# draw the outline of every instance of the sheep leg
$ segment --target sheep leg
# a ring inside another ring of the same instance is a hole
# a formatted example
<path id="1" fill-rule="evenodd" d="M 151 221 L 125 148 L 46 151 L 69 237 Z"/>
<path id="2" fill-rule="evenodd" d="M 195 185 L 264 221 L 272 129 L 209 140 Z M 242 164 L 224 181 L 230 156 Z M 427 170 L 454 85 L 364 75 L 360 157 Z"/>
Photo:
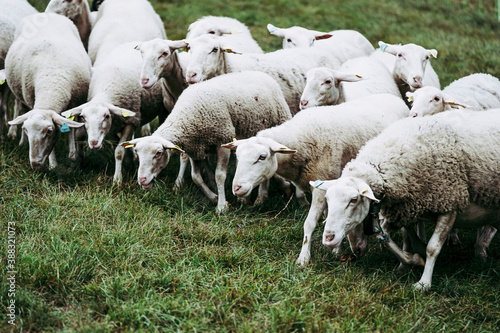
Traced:
<path id="1" fill-rule="evenodd" d="M 305 192 L 300 189 L 299 187 L 294 184 L 296 189 L 295 188 L 295 193 L 300 205 L 302 206 L 306 206 L 310 204 L 309 203 L 306 197 Z"/>
<path id="2" fill-rule="evenodd" d="M 186 153 L 181 153 L 180 156 L 180 160 L 179 171 L 177 177 L 175 181 L 173 190 L 176 192 L 182 188 L 184 183 L 184 175 L 189 161 L 189 157 Z"/>
<path id="3" fill-rule="evenodd" d="M 71 161 L 76 161 L 78 156 L 77 151 L 76 145 L 75 136 L 76 129 L 74 129 L 70 131 L 69 136 L 69 153 L 68 155 Z"/>
<path id="4" fill-rule="evenodd" d="M 443 245 L 445 242 L 449 233 L 452 228 L 458 212 L 452 212 L 445 214 L 439 216 L 437 222 L 435 229 L 428 243 L 426 250 L 426 260 L 423 273 L 420 281 L 414 284 L 414 288 L 420 290 L 427 290 L 431 288 L 432 276 L 435 263 Z"/>
<path id="5" fill-rule="evenodd" d="M 3 140 L 3 135 L 4 121 L 8 121 L 8 98 L 10 94 L 10 90 L 6 84 L 0 86 L 0 140 L 4 141 Z"/>
<path id="6" fill-rule="evenodd" d="M 21 101 L 17 98 L 15 99 L 14 108 L 14 113 L 12 119 L 16 118 L 20 115 L 23 108 L 23 105 Z M 16 125 L 11 125 L 9 128 L 8 133 L 8 137 L 12 139 L 16 139 L 17 135 L 17 130 L 18 126 Z M 25 136 L 24 132 L 22 132 L 21 137 L 21 142 L 18 144 L 21 145 L 24 143 L 23 138 Z M 24 138 L 25 141 L 27 139 L 25 138 Z"/>
<path id="7" fill-rule="evenodd" d="M 421 240 L 421 241 L 425 243 L 427 239 L 425 231 L 425 225 L 424 221 L 420 220 L 417 223 L 417 230 L 418 236 Z"/>
<path id="8" fill-rule="evenodd" d="M 325 197 L 326 191 L 314 188 L 312 192 L 312 202 L 308 214 L 304 223 L 304 234 L 301 252 L 296 262 L 297 266 L 298 265 L 304 266 L 308 264 L 310 260 L 311 238 L 314 231 L 316 227 L 318 221 L 321 217 L 323 212 L 327 205 Z"/>
<path id="9" fill-rule="evenodd" d="M 218 194 L 218 199 L 217 212 L 221 213 L 228 209 L 228 204 L 226 200 L 225 191 L 225 183 L 227 175 L 227 169 L 230 157 L 231 151 L 228 149 L 221 147 L 217 148 L 217 164 L 215 174 L 217 188 Z"/>
<path id="10" fill-rule="evenodd" d="M 49 168 L 50 170 L 54 170 L 58 165 L 56 158 L 55 148 L 54 147 L 49 156 Z"/>
<path id="11" fill-rule="evenodd" d="M 258 191 L 258 195 L 254 203 L 254 205 L 262 205 L 264 202 L 268 197 L 268 192 L 270 181 L 268 180 L 266 180 L 259 185 Z"/>
<path id="12" fill-rule="evenodd" d="M 151 128 L 150 123 L 148 123 L 144 125 L 141 128 L 141 136 L 143 137 L 152 135 L 151 134 Z"/>
<path id="13" fill-rule="evenodd" d="M 124 157 L 126 152 L 124 147 L 121 145 L 122 143 L 130 140 L 134 131 L 133 125 L 127 125 L 122 132 L 120 139 L 116 148 L 115 149 L 115 172 L 113 178 L 113 183 L 116 185 L 121 185 L 123 177 L 122 172 L 122 166 Z"/>
<path id="14" fill-rule="evenodd" d="M 288 197 L 291 193 L 291 185 L 289 181 L 288 181 L 284 178 L 276 174 L 272 177 L 278 182 L 278 185 L 285 193 Z"/>
<path id="15" fill-rule="evenodd" d="M 359 258 L 365 255 L 368 249 L 368 238 L 364 232 L 363 224 L 360 224 L 353 229 L 353 230 L 349 232 L 347 236 L 349 241 L 351 250 L 357 258 Z"/>
<path id="16" fill-rule="evenodd" d="M 217 195 L 211 191 L 209 187 L 205 184 L 201 175 L 201 161 L 194 161 L 194 160 L 190 158 L 191 168 L 191 176 L 194 183 L 198 186 L 199 186 L 202 191 L 209 200 L 214 203 L 217 203 Z"/>
<path id="17" fill-rule="evenodd" d="M 387 240 L 384 240 L 382 234 L 378 234 L 377 236 L 382 243 L 384 245 L 392 252 L 394 253 L 399 260 L 403 263 L 407 265 L 414 265 L 425 266 L 425 261 L 417 254 L 412 254 L 406 251 L 403 251 L 392 239 L 387 229 L 387 225 L 383 222 L 379 224 L 387 236 Z"/>
<path id="18" fill-rule="evenodd" d="M 497 229 L 489 225 L 487 225 L 477 230 L 477 237 L 475 247 L 475 256 L 481 260 L 486 262 L 487 256 L 487 250 L 491 242 L 497 231 Z"/>

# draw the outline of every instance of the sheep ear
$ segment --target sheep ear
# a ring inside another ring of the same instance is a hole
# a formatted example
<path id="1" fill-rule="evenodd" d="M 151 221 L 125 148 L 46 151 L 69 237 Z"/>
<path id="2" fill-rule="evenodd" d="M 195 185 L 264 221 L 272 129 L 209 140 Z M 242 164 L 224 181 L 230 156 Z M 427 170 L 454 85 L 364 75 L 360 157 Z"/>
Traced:
<path id="1" fill-rule="evenodd" d="M 125 109 L 116 107 L 116 106 L 109 104 L 108 103 L 105 107 L 109 109 L 111 113 L 112 113 L 117 116 L 121 116 L 125 118 L 129 117 L 133 116 L 132 117 L 136 116 L 136 113 L 132 111 Z"/>
<path id="2" fill-rule="evenodd" d="M 321 33 L 321 35 L 316 35 L 315 38 L 316 40 L 320 40 L 327 39 L 331 38 L 333 35 L 328 33 Z"/>
<path id="3" fill-rule="evenodd" d="M 237 54 L 241 55 L 243 53 L 240 53 L 228 48 L 224 48 L 223 51 L 227 53 Z"/>
<path id="4" fill-rule="evenodd" d="M 412 102 L 414 98 L 414 93 L 409 91 L 405 93 L 407 94 L 406 95 L 408 102 Z"/>
<path id="5" fill-rule="evenodd" d="M 399 45 L 393 45 L 382 42 L 384 41 L 379 41 L 378 43 L 382 52 L 386 52 L 394 55 L 398 55 L 397 54 L 399 50 Z"/>
<path id="6" fill-rule="evenodd" d="M 438 52 L 438 51 L 434 49 L 429 49 L 431 50 L 427 50 L 430 54 L 432 58 L 437 58 Z"/>
<path id="7" fill-rule="evenodd" d="M 333 185 L 335 184 L 335 180 L 326 180 L 328 181 L 321 180 L 317 180 L 315 181 L 310 181 L 309 183 L 311 187 L 326 191 Z"/>
<path id="8" fill-rule="evenodd" d="M 283 38 L 285 37 L 283 29 L 273 26 L 275 25 L 269 24 L 267 26 L 268 31 L 272 34 L 279 37 Z"/>
<path id="9" fill-rule="evenodd" d="M 374 194 L 370 186 L 364 181 L 358 178 L 354 178 L 353 180 L 357 187 L 360 194 L 361 195 L 377 203 L 381 201 L 376 198 L 375 198 Z"/>
<path id="10" fill-rule="evenodd" d="M 73 116 L 77 116 L 80 115 L 82 110 L 86 107 L 90 105 L 90 102 L 87 102 L 75 108 L 63 112 L 60 114 L 64 117 L 69 118 Z"/>
<path id="11" fill-rule="evenodd" d="M 25 122 L 29 116 L 29 112 L 28 112 L 8 122 L 9 125 L 19 125 Z"/>
<path id="12" fill-rule="evenodd" d="M 469 106 L 455 102 L 455 101 L 451 99 L 449 100 L 444 100 L 444 104 L 450 105 L 451 107 L 456 109 L 463 108 L 468 108 Z"/>
<path id="13" fill-rule="evenodd" d="M 236 140 L 234 137 L 233 141 L 230 142 L 225 144 L 222 144 L 221 147 L 226 148 L 233 150 L 236 150 L 239 144 L 243 143 L 246 140 Z"/>
<path id="14" fill-rule="evenodd" d="M 220 26 L 219 31 L 221 35 L 226 35 L 233 34 L 233 32 L 234 30 L 229 27 L 225 26 L 226 27 L 221 27 Z"/>
<path id="15" fill-rule="evenodd" d="M 182 153 L 186 152 L 180 148 L 180 147 L 165 139 L 161 138 L 163 148 L 165 149 L 169 149 L 172 151 L 177 151 Z"/>
<path id="16" fill-rule="evenodd" d="M 362 80 L 362 77 L 359 75 L 347 73 L 339 71 L 335 71 L 334 73 L 335 79 L 336 81 L 355 82 Z"/>
<path id="17" fill-rule="evenodd" d="M 137 139 L 136 139 L 128 141 L 122 143 L 121 146 L 125 147 L 126 148 L 130 148 L 135 147 L 138 142 L 141 139 L 139 138 Z"/>
<path id="18" fill-rule="evenodd" d="M 72 120 L 66 118 L 55 112 L 52 115 L 52 119 L 54 122 L 56 124 L 63 127 L 63 129 L 66 125 L 69 128 L 78 128 L 84 126 L 84 123 L 76 122 Z"/>
<path id="19" fill-rule="evenodd" d="M 189 44 L 187 40 L 181 40 L 177 41 L 169 41 L 168 46 L 173 50 L 179 49 L 183 49 L 185 52 L 189 48 Z"/>

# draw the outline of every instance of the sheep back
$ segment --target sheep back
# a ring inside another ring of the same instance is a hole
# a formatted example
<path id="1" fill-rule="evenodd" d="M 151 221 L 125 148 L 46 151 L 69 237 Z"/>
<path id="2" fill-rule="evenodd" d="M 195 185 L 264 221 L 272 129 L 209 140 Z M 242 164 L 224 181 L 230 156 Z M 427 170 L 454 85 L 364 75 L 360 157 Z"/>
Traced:
<path id="1" fill-rule="evenodd" d="M 475 110 L 485 110 L 500 107 L 500 80 L 497 78 L 489 74 L 477 73 L 456 80 L 444 89 L 443 92 L 456 99 L 456 101 L 464 104 L 468 106 L 468 108 Z"/>
<path id="2" fill-rule="evenodd" d="M 269 76 L 260 72 L 243 72 L 223 75 L 188 87 L 180 96 L 171 113 L 153 135 L 159 135 L 179 146 L 187 152 L 192 159 L 199 160 L 205 158 L 206 154 L 213 153 L 217 147 L 236 138 L 240 139 L 252 136 L 262 129 L 278 125 L 291 118 L 291 114 L 278 84 Z"/>

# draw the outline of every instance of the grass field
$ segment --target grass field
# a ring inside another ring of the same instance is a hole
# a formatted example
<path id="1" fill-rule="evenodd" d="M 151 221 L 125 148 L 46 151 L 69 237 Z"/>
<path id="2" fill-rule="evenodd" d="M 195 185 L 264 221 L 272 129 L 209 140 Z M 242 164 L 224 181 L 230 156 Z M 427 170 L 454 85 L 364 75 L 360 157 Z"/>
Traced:
<path id="1" fill-rule="evenodd" d="M 54 172 L 33 170 L 29 167 L 28 148 L 7 139 L 0 144 L 0 264 L 0 331 L 33 332 L 109 332 L 114 331 L 175 332 L 297 332 L 498 332 L 500 328 L 500 247 L 497 239 L 493 240 L 488 259 L 485 263 L 474 260 L 475 231 L 460 231 L 461 245 L 455 248 L 445 247 L 437 262 L 431 292 L 415 292 L 411 286 L 419 280 L 423 269 L 416 268 L 403 276 L 396 273 L 397 259 L 372 238 L 367 256 L 352 262 L 339 262 L 321 243 L 321 228 L 314 234 L 311 264 L 303 269 L 294 265 L 302 242 L 302 225 L 308 211 L 283 193 L 274 190 L 263 207 L 240 206 L 228 190 L 231 209 L 221 217 L 187 177 L 187 185 L 177 195 L 171 191 L 176 173 L 176 163 L 163 172 L 150 191 L 143 191 L 136 181 L 136 167 L 130 168 L 120 189 L 112 186 L 113 154 L 111 143 L 99 151 L 87 151 L 82 165 L 74 165 L 68 160 L 64 142 L 60 145 L 59 168 Z M 298 25 L 324 31 L 344 28 L 360 30 L 374 45 L 380 40 L 390 43 L 416 43 L 440 51 L 432 63 L 444 87 L 455 79 L 476 72 L 485 72 L 500 77 L 500 25 L 493 10 L 495 1 L 482 1 L 483 11 L 478 10 L 477 1 L 463 7 L 462 1 L 415 0 L 345 1 L 252 0 L 227 2 L 208 0 L 167 1 L 151 0 L 163 20 L 169 39 L 183 39 L 189 23 L 204 15 L 232 16 L 247 24 L 264 50 L 271 51 L 281 47 L 281 40 L 267 33 L 267 22 L 282 27 Z M 10 297 L 7 264 L 9 225 L 15 229 L 16 252 L 15 297 Z M 11 299 L 15 299 L 16 326 L 9 325 L 7 314 Z M 49 0 L 28 0 L 41 11 Z"/>

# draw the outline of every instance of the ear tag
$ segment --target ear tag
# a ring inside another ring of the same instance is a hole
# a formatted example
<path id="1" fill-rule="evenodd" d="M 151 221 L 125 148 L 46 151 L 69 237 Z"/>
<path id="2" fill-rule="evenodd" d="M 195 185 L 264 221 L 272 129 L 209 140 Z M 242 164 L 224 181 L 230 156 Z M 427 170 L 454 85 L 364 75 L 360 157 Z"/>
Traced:
<path id="1" fill-rule="evenodd" d="M 0 85 L 2 85 L 6 82 L 5 79 L 0 79 Z"/>
<path id="2" fill-rule="evenodd" d="M 74 116 L 71 116 L 67 118 L 70 119 L 68 120 L 74 121 L 75 116 L 74 118 Z"/>
<path id="3" fill-rule="evenodd" d="M 231 28 L 230 31 L 230 33 L 234 35 L 234 34 L 238 34 L 239 32 Z"/>
<path id="4" fill-rule="evenodd" d="M 413 96 L 407 96 L 407 98 L 408 102 L 412 102 L 413 100 Z"/>
<path id="5" fill-rule="evenodd" d="M 437 58 L 438 53 L 437 50 L 433 49 L 429 51 L 431 52 L 430 53 L 433 58 Z"/>
<path id="6" fill-rule="evenodd" d="M 271 33 L 272 33 L 276 31 L 277 30 L 279 29 L 271 24 L 269 24 L 268 23 L 267 28 L 270 34 Z"/>
<path id="7" fill-rule="evenodd" d="M 61 133 L 69 132 L 70 130 L 70 129 L 66 123 L 63 123 L 63 124 L 60 131 L 61 131 Z"/>
<path id="8" fill-rule="evenodd" d="M 72 111 L 68 110 L 69 111 L 62 112 L 61 115 L 66 118 L 70 118 L 72 114 Z M 73 120 L 72 118 L 71 120 Z"/>
<path id="9" fill-rule="evenodd" d="M 363 78 L 362 75 L 356 74 L 354 75 L 358 78 Z"/>
<path id="10" fill-rule="evenodd" d="M 124 109 L 120 110 L 122 111 L 122 116 L 126 118 L 126 117 L 130 117 L 130 113 L 126 110 Z"/>
<path id="11" fill-rule="evenodd" d="M 389 45 L 382 42 L 379 42 L 380 50 L 383 52 L 385 52 L 386 49 Z"/>
<path id="12" fill-rule="evenodd" d="M 127 144 L 127 145 L 123 147 L 127 148 L 131 148 L 135 146 L 134 144 Z"/>
<path id="13" fill-rule="evenodd" d="M 317 188 L 323 184 L 324 184 L 324 181 L 318 180 L 316 180 L 313 185 L 314 188 Z"/>
<path id="14" fill-rule="evenodd" d="M 361 193 L 363 195 L 367 193 L 368 191 L 366 188 L 362 190 Z"/>

